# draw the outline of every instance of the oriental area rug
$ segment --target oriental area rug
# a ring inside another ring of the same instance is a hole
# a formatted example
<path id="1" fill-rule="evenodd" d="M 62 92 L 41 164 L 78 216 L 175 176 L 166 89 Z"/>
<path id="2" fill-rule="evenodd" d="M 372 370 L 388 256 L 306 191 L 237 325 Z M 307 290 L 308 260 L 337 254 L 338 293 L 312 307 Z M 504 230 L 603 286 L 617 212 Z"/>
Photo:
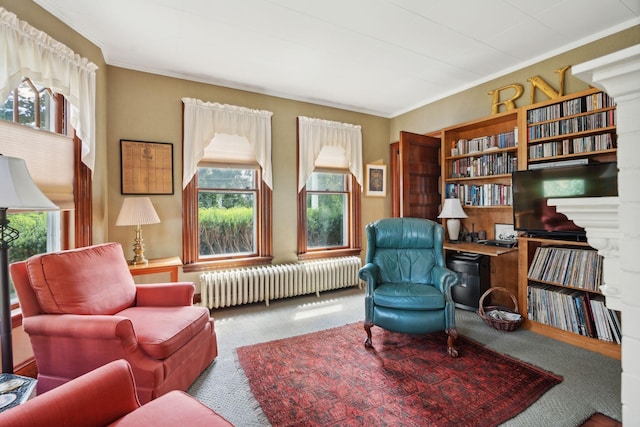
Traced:
<path id="1" fill-rule="evenodd" d="M 365 333 L 361 322 L 314 333 L 238 348 L 237 353 L 254 395 L 273 426 L 495 426 L 517 415 L 555 385 L 561 382 L 563 378 L 489 349 L 462 336 L 457 339 L 459 358 L 449 358 L 446 348 L 446 334 L 440 333 L 420 336 L 394 333 L 373 327 L 373 349 L 364 348 Z"/>

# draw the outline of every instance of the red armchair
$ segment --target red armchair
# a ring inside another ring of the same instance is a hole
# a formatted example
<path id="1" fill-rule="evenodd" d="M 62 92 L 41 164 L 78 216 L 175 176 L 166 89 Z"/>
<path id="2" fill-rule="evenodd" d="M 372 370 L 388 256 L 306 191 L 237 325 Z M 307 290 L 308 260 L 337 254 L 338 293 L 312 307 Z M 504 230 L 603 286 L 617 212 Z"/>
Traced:
<path id="1" fill-rule="evenodd" d="M 214 322 L 206 308 L 193 306 L 192 302 L 195 286 L 189 282 L 136 285 L 131 275 L 121 246 L 117 243 L 107 243 L 77 249 L 33 256 L 25 261 L 11 264 L 10 271 L 23 312 L 23 327 L 30 338 L 38 370 L 37 393 L 41 394 L 109 362 L 123 358 L 130 363 L 135 379 L 138 397 L 143 404 L 172 390 L 186 390 L 217 355 L 217 345 Z"/>
<path id="2" fill-rule="evenodd" d="M 129 364 L 123 360 L 117 360 L 87 373 L 25 403 L 0 413 L 0 425 L 8 427 L 57 426 L 71 427 L 128 426 L 153 426 L 226 427 L 233 426 L 227 420 L 182 391 L 172 391 L 142 406 L 136 396 L 135 383 Z"/>

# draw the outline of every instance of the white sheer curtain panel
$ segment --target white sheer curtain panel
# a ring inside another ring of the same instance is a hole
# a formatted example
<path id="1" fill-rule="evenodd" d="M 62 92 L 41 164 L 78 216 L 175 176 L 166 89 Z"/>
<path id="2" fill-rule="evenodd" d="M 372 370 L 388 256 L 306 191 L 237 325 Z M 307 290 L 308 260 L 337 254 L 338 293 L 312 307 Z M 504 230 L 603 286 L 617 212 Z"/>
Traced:
<path id="1" fill-rule="evenodd" d="M 271 140 L 271 122 L 272 112 L 263 110 L 254 110 L 243 107 L 204 102 L 193 98 L 183 98 L 184 109 L 183 174 L 183 189 L 189 183 L 197 171 L 198 164 L 203 158 L 205 154 L 205 149 L 212 141 L 217 134 L 237 135 L 246 138 L 254 150 L 257 163 L 262 167 L 262 178 L 266 185 L 272 189 Z"/>
<path id="2" fill-rule="evenodd" d="M 0 7 L 0 98 L 3 102 L 12 90 L 18 86 L 24 77 L 28 77 L 34 82 L 65 96 L 70 105 L 70 121 L 82 143 L 82 162 L 93 171 L 95 162 L 95 72 L 98 67 L 87 59 L 79 56 L 65 45 L 53 39 L 45 33 L 18 19 L 16 15 Z"/>
<path id="3" fill-rule="evenodd" d="M 298 191 L 303 190 L 307 180 L 317 166 L 317 162 L 324 147 L 333 147 L 341 149 L 348 164 L 348 168 L 362 188 L 363 182 L 362 159 L 362 141 L 361 126 L 307 117 L 299 116 L 298 121 L 299 147 L 299 164 Z"/>

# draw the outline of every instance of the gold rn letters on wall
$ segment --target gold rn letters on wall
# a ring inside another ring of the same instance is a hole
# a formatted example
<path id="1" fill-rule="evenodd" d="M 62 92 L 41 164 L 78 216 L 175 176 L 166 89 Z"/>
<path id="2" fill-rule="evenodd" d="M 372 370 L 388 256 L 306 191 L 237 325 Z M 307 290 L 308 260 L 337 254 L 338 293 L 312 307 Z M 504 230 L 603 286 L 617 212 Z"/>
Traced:
<path id="1" fill-rule="evenodd" d="M 504 86 L 487 93 L 492 96 L 492 114 L 497 114 L 501 105 L 505 105 L 505 111 L 509 111 L 515 109 L 515 100 L 521 97 L 524 90 L 522 85 L 516 83 Z M 559 89 L 557 91 L 539 76 L 532 77 L 526 80 L 531 83 L 531 104 L 535 103 L 535 94 L 538 89 L 550 99 L 555 99 L 564 95 L 565 72 L 571 67 L 569 65 L 553 71 L 559 74 Z M 501 92 L 512 88 L 516 92 L 508 99 L 500 102 Z"/>

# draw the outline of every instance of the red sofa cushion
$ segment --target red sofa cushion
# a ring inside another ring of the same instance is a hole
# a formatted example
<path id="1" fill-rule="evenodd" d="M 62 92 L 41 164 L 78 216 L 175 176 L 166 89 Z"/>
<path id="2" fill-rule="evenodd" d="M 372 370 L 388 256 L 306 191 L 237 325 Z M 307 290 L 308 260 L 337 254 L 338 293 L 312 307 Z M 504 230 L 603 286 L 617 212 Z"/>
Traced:
<path id="1" fill-rule="evenodd" d="M 128 318 L 132 323 L 138 339 L 138 344 L 149 356 L 159 360 L 165 359 L 183 346 L 200 331 L 204 328 L 210 317 L 209 311 L 204 307 L 187 306 L 189 307 L 130 307 L 118 313 L 118 315 Z"/>
<path id="2" fill-rule="evenodd" d="M 233 424 L 204 405 L 194 398 L 181 391 L 174 390 L 144 405 L 138 409 L 129 413 L 114 423 L 109 427 L 148 426 L 161 426 L 218 427 L 233 427 Z"/>
<path id="3" fill-rule="evenodd" d="M 107 243 L 88 247 L 75 249 L 53 253 L 35 255 L 26 261 L 27 272 L 34 291 L 44 313 L 59 314 L 99 314 L 112 315 L 132 305 L 135 300 L 136 290 L 134 280 L 130 273 L 121 245 L 117 243 Z M 89 266 L 92 268 L 78 268 Z"/>

